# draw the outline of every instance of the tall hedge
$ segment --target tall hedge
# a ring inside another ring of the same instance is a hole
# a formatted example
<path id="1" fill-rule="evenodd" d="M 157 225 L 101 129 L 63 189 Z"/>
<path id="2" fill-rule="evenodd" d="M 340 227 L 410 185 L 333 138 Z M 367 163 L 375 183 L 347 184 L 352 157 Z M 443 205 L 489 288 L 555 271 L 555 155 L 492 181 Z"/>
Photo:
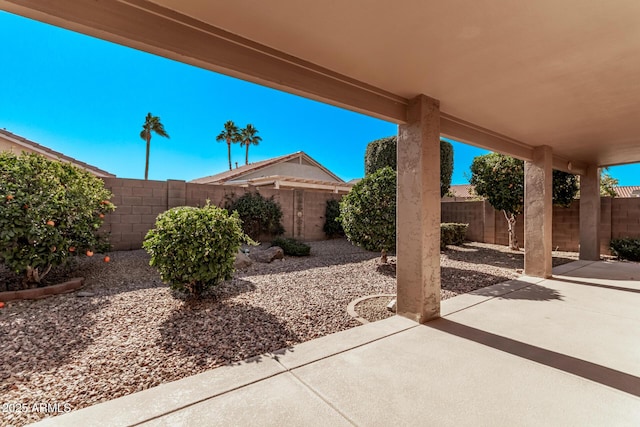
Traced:
<path id="1" fill-rule="evenodd" d="M 368 251 L 382 251 L 382 261 L 386 263 L 386 251 L 395 251 L 396 243 L 396 172 L 389 167 L 385 167 L 366 177 L 352 187 L 350 192 L 341 199 L 340 206 L 340 220 L 348 240 Z"/>
<path id="2" fill-rule="evenodd" d="M 365 153 L 365 176 L 372 174 L 378 170 L 387 166 L 397 172 L 397 136 L 392 136 L 370 142 L 367 146 Z M 450 188 L 453 170 L 453 147 L 448 141 L 440 140 L 440 178 L 441 198 L 447 193 Z"/>

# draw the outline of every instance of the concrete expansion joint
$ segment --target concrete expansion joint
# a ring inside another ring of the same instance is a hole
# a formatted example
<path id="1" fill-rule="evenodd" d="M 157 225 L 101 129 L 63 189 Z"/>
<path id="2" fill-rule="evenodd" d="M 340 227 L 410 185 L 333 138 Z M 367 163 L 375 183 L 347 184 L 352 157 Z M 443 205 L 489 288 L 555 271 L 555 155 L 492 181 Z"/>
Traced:
<path id="1" fill-rule="evenodd" d="M 303 387 L 307 388 L 310 392 L 321 400 L 350 424 L 357 427 L 357 424 L 352 420 L 343 412 L 334 405 L 321 394 L 308 384 L 305 382 L 292 371 L 288 371 Z"/>

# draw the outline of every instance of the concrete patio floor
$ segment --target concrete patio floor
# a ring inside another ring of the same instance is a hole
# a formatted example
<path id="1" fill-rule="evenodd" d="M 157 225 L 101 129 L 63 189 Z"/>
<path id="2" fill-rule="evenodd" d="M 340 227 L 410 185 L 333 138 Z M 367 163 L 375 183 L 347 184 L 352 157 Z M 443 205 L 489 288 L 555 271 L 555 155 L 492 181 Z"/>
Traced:
<path id="1" fill-rule="evenodd" d="M 411 425 L 456 426 L 471 425 L 512 426 L 517 425 L 640 426 L 640 264 L 619 262 L 592 262 L 578 261 L 555 268 L 552 280 L 523 277 L 442 302 L 442 318 L 421 326 L 398 316 L 338 333 L 232 366 L 227 366 L 40 422 L 42 426 L 96 425 L 115 426 L 133 425 L 156 426 L 247 425 L 351 425 L 366 426 Z"/>

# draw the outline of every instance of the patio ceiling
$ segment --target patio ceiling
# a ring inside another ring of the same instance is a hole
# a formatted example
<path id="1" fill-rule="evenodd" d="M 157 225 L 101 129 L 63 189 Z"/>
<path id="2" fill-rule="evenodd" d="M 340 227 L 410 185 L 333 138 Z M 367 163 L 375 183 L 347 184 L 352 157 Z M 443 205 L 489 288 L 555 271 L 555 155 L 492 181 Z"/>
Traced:
<path id="1" fill-rule="evenodd" d="M 534 2 L 515 2 L 506 0 L 444 1 L 406 0 L 402 2 L 359 0 L 328 2 L 293 0 L 256 1 L 156 0 L 90 1 L 74 0 L 0 0 L 2 9 L 230 75 L 274 87 L 400 123 L 405 121 L 407 100 L 421 93 L 440 100 L 442 113 L 441 130 L 444 135 L 530 160 L 533 146 L 551 145 L 555 155 L 554 167 L 566 170 L 569 160 L 578 172 L 588 163 L 603 166 L 640 161 L 640 3 L 636 0 L 601 1 L 565 0 L 538 0 Z"/>

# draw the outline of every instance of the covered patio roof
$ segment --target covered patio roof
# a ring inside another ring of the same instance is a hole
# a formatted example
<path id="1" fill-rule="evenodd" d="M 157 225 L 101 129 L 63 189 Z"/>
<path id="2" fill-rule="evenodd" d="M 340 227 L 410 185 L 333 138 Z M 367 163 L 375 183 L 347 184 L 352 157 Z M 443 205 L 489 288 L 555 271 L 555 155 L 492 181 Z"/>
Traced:
<path id="1" fill-rule="evenodd" d="M 527 3 L 503 1 L 434 1 L 374 2 L 356 0 L 329 7 L 323 2 L 285 0 L 269 2 L 242 0 L 230 2 L 211 2 L 200 0 L 123 0 L 119 1 L 45 0 L 0 0 L 1 9 L 192 64 L 399 123 L 406 123 L 408 100 L 421 93 L 441 101 L 440 134 L 489 149 L 532 161 L 534 147 L 544 145 L 553 148 L 553 168 L 581 173 L 587 165 L 606 166 L 640 161 L 640 120 L 636 120 L 640 105 L 640 3 L 633 0 L 583 2 L 579 0 L 543 0 Z"/>

